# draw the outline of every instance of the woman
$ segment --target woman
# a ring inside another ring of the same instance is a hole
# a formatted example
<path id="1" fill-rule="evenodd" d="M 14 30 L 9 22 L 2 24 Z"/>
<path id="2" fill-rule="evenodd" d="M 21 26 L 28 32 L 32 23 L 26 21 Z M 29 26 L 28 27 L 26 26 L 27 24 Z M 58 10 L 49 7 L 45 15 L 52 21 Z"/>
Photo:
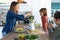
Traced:
<path id="1" fill-rule="evenodd" d="M 48 21 L 47 10 L 46 8 L 41 8 L 39 11 L 41 16 L 42 22 L 43 30 L 46 31 L 47 31 L 47 28 L 48 24 L 47 26 Z"/>
<path id="2" fill-rule="evenodd" d="M 7 14 L 6 19 L 6 23 L 4 27 L 2 32 L 3 36 L 7 34 L 12 31 L 16 23 L 17 19 L 21 20 L 25 20 L 23 19 L 31 14 L 22 15 L 18 15 L 18 13 L 17 15 L 19 7 L 18 2 L 12 2 L 10 8 L 10 9 Z"/>

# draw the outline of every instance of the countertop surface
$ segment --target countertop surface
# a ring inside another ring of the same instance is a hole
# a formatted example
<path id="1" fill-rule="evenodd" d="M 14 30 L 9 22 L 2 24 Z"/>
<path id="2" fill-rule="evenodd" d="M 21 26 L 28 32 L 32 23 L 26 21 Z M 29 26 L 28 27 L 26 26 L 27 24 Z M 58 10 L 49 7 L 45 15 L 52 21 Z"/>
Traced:
<path id="1" fill-rule="evenodd" d="M 6 35 L 6 36 L 1 39 L 2 40 L 14 40 L 15 37 L 17 37 L 17 34 L 13 32 L 10 32 L 10 33 Z M 38 35 L 39 35 L 39 40 L 49 40 L 47 34 L 43 31 L 41 30 Z M 17 25 L 21 27 L 23 26 L 25 26 L 21 24 Z"/>

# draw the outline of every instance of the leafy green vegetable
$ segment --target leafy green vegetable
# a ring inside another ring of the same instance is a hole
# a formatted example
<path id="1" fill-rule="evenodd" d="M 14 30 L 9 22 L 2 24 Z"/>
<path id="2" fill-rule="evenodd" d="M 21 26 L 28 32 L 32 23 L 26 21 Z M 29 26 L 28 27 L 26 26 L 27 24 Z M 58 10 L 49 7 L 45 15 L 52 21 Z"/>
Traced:
<path id="1" fill-rule="evenodd" d="M 33 14 L 32 16 L 29 17 L 29 20 L 33 20 L 34 18 Z"/>
<path id="2" fill-rule="evenodd" d="M 33 35 L 26 35 L 25 38 L 28 39 L 36 39 L 40 37 L 37 35 L 31 34 Z"/>

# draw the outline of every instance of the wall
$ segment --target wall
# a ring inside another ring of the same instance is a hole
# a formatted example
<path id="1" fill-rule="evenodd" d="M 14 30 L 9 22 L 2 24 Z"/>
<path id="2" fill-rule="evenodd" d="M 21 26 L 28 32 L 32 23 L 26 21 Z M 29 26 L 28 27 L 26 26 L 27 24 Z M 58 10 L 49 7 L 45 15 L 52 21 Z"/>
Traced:
<path id="1" fill-rule="evenodd" d="M 20 10 L 19 11 L 21 12 L 32 11 L 31 2 L 31 0 L 24 0 L 28 3 L 24 4 L 20 4 Z"/>
<path id="2" fill-rule="evenodd" d="M 39 10 L 41 5 L 41 1 L 40 3 L 41 0 L 32 0 L 32 11 L 35 18 L 36 23 L 40 23 L 41 21 L 40 22 L 40 17 Z"/>

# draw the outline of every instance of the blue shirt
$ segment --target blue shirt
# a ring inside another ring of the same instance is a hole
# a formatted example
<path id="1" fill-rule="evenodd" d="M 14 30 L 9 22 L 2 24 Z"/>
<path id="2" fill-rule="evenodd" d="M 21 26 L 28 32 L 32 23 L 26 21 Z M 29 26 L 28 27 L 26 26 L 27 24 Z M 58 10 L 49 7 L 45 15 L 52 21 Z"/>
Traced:
<path id="1" fill-rule="evenodd" d="M 14 12 L 15 11 L 9 10 L 6 17 L 6 23 L 3 29 L 2 34 L 4 32 L 8 33 L 11 32 L 14 27 L 16 23 L 17 19 L 22 20 L 24 20 L 24 16 L 23 15 L 19 15 Z"/>

